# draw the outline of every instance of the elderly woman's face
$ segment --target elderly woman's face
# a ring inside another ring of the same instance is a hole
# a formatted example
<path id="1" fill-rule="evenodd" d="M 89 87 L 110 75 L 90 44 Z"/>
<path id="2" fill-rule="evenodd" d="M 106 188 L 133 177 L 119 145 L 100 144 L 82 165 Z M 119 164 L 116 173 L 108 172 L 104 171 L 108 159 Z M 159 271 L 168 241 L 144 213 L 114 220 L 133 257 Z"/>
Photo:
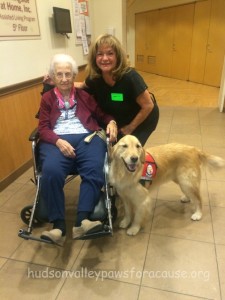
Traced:
<path id="1" fill-rule="evenodd" d="M 64 63 L 59 63 L 55 65 L 55 69 L 53 79 L 55 84 L 62 93 L 70 92 L 71 89 L 74 84 L 75 74 L 74 75 L 70 64 Z"/>

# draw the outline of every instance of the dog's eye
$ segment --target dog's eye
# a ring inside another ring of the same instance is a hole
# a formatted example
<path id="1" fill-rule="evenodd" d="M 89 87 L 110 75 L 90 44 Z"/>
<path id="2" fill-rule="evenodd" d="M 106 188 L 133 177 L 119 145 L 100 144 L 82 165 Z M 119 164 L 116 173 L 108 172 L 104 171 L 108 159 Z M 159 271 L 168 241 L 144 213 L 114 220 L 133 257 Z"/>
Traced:
<path id="1" fill-rule="evenodd" d="M 123 148 L 127 148 L 129 146 L 127 144 L 123 144 L 122 146 Z"/>
<path id="2" fill-rule="evenodd" d="M 141 148 L 141 145 L 139 144 L 136 145 L 137 148 Z"/>

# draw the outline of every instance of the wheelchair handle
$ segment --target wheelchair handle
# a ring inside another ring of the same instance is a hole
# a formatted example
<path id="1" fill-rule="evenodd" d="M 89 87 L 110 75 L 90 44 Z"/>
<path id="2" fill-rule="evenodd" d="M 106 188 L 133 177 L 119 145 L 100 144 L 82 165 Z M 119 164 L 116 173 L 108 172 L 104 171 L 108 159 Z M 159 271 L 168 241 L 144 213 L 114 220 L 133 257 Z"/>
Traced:
<path id="1" fill-rule="evenodd" d="M 37 141 L 39 137 L 39 135 L 38 128 L 35 128 L 31 133 L 29 137 L 29 141 Z"/>

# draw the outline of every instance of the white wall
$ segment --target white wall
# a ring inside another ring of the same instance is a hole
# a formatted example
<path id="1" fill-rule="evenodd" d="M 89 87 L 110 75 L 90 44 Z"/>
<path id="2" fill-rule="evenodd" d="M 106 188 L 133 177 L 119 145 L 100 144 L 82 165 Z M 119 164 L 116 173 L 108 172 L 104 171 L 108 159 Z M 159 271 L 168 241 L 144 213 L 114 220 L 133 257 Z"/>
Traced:
<path id="1" fill-rule="evenodd" d="M 36 0 L 38 14 L 41 34 L 41 38 L 36 40 L 22 40 L 0 41 L 0 64 L 1 68 L 0 77 L 0 88 L 8 86 L 43 76 L 47 72 L 50 59 L 54 53 L 66 53 L 72 55 L 80 66 L 87 63 L 87 56 L 83 54 L 83 50 L 81 45 L 75 45 L 75 35 L 73 15 L 73 0 Z M 89 7 L 92 30 L 92 40 L 96 38 L 99 35 L 107 32 L 107 28 L 112 27 L 114 28 L 116 37 L 126 46 L 126 0 L 89 0 Z M 69 34 L 70 39 L 54 32 L 53 19 L 53 14 L 52 7 L 55 6 L 70 9 L 72 22 L 72 29 L 73 33 Z"/>
<path id="2" fill-rule="evenodd" d="M 41 33 L 41 38 L 37 40 L 24 40 L 0 41 L 0 64 L 1 68 L 0 77 L 0 88 L 3 87 L 39 77 L 46 73 L 50 59 L 53 54 L 63 52 L 72 55 L 76 60 L 79 66 L 87 63 L 87 56 L 83 55 L 83 51 L 81 45 L 75 45 L 75 35 L 73 15 L 73 0 L 36 0 Z M 92 31 L 92 41 L 99 35 L 107 32 L 107 28 L 114 28 L 116 37 L 121 41 L 129 56 L 132 65 L 134 65 L 135 57 L 135 13 L 165 7 L 193 2 L 193 0 L 145 0 L 127 1 L 132 3 L 126 12 L 126 0 L 89 0 L 89 7 Z M 52 11 L 52 6 L 56 6 L 70 9 L 72 20 L 72 28 L 73 32 L 70 36 L 69 40 L 64 36 L 55 33 L 53 24 Z"/>
<path id="3" fill-rule="evenodd" d="M 121 42 L 126 49 L 126 0 L 89 0 L 92 13 L 92 18 L 93 36 L 94 40 L 97 36 L 106 33 L 108 28 L 115 28 L 115 35 Z"/>
<path id="4" fill-rule="evenodd" d="M 135 0 L 133 1 L 129 1 L 132 3 L 127 10 L 127 51 L 129 55 L 130 59 L 131 65 L 135 66 L 135 13 L 162 8 L 194 2 L 193 0 Z M 196 2 L 199 1 L 203 1 L 201 0 L 196 0 Z"/>
<path id="5" fill-rule="evenodd" d="M 74 22 L 72 14 L 73 10 L 73 2 L 68 0 L 36 0 L 40 28 L 41 34 L 41 38 L 36 40 L 22 40 L 0 41 L 0 64 L 1 68 L 0 83 L 0 88 L 3 87 L 43 76 L 48 69 L 49 61 L 53 54 L 58 53 L 66 53 L 72 55 L 79 65 L 86 64 L 86 58 L 83 54 L 82 46 L 75 46 L 74 27 Z M 53 23 L 53 17 L 52 19 L 53 12 L 52 7 L 55 6 L 70 9 L 73 33 L 69 34 L 70 38 L 68 40 L 65 36 L 55 33 Z"/>

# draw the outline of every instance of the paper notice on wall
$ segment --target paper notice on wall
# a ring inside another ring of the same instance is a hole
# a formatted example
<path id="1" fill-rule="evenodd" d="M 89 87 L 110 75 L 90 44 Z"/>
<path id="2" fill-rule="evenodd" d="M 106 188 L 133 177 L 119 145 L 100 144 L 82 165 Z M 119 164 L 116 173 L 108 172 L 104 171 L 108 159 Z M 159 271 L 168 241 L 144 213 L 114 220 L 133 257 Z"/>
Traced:
<path id="1" fill-rule="evenodd" d="M 82 43 L 83 51 L 84 55 L 87 55 L 89 52 L 88 44 L 86 35 L 83 35 L 82 38 Z"/>
<path id="2" fill-rule="evenodd" d="M 87 55 L 89 52 L 88 43 L 86 33 L 85 26 L 82 26 L 81 30 L 82 32 L 81 40 L 82 42 L 83 51 L 84 55 Z"/>
<path id="3" fill-rule="evenodd" d="M 74 12 L 75 16 L 79 16 L 79 5 L 78 1 L 74 1 Z"/>
<path id="4" fill-rule="evenodd" d="M 87 1 L 84 1 L 80 0 L 79 3 L 79 10 L 80 14 L 87 15 L 88 15 L 88 10 Z"/>
<path id="5" fill-rule="evenodd" d="M 82 45 L 84 53 L 84 54 L 88 54 L 89 51 L 88 46 L 90 44 L 91 40 L 91 29 L 89 13 L 88 8 L 88 0 L 74 0 L 74 10 L 75 28 L 76 44 L 78 45 Z"/>
<path id="6" fill-rule="evenodd" d="M 91 35 L 91 31 L 90 20 L 89 16 L 85 16 L 85 23 L 86 31 L 86 35 Z"/>
<path id="7" fill-rule="evenodd" d="M 85 23 L 84 16 L 76 16 L 75 19 L 76 32 L 76 36 L 80 38 L 82 37 L 82 32 L 86 31 L 85 30 Z"/>

